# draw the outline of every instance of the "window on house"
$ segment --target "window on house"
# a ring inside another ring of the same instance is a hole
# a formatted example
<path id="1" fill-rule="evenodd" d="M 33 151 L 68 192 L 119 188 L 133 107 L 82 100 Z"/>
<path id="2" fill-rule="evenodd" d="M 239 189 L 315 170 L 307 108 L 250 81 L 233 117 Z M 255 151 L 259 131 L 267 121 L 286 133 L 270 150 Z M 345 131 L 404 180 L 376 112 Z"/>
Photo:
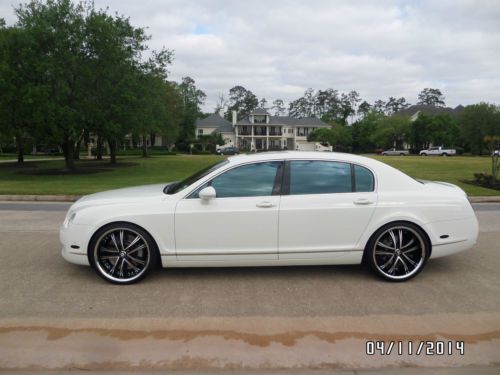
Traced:
<path id="1" fill-rule="evenodd" d="M 198 129 L 198 133 L 199 135 L 203 135 L 203 129 Z"/>

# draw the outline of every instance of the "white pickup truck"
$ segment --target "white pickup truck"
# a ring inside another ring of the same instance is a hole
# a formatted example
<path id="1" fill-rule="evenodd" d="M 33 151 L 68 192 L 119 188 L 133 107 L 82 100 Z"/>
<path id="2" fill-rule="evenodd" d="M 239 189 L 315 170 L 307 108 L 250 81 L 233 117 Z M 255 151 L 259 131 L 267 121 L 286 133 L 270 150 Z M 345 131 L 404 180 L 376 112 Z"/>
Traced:
<path id="1" fill-rule="evenodd" d="M 449 156 L 456 155 L 456 150 L 454 149 L 448 149 L 441 147 L 431 147 L 425 150 L 421 150 L 419 153 L 420 156 Z"/>

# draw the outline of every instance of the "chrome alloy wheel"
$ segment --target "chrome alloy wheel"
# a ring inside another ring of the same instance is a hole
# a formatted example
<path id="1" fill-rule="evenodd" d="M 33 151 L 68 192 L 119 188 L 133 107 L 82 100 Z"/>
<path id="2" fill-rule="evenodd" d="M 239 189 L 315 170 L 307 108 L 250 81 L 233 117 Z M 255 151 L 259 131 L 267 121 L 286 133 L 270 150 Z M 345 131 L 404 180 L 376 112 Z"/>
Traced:
<path id="1" fill-rule="evenodd" d="M 101 235 L 95 243 L 93 254 L 95 265 L 101 275 L 107 279 L 116 283 L 129 283 L 141 277 L 146 271 L 151 261 L 151 252 L 147 241 L 141 234 L 130 228 L 112 228 Z"/>
<path id="2" fill-rule="evenodd" d="M 373 244 L 372 256 L 373 264 L 378 272 L 386 279 L 397 281 L 402 281 L 410 278 L 420 271 L 426 261 L 428 249 L 423 236 L 410 226 L 400 225 L 390 227 L 379 234 Z"/>

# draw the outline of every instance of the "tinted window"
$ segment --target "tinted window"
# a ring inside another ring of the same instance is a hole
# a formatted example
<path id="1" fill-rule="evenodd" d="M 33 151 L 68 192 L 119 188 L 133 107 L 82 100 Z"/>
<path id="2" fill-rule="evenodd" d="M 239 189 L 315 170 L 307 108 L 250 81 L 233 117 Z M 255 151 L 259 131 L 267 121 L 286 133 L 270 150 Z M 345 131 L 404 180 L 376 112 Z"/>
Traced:
<path id="1" fill-rule="evenodd" d="M 224 160 L 199 171 L 183 180 L 172 185 L 168 185 L 164 192 L 167 194 L 174 194 L 182 190 L 211 173 L 222 166 L 228 163 L 228 161 Z"/>
<path id="2" fill-rule="evenodd" d="M 290 166 L 290 194 L 315 194 L 352 192 L 351 173 L 351 168 L 349 163 L 323 161 L 291 161 Z"/>
<path id="3" fill-rule="evenodd" d="M 213 179 L 211 182 L 197 190 L 191 197 L 198 198 L 198 191 L 210 184 L 216 191 L 217 198 L 237 197 L 268 196 L 272 195 L 274 183 L 280 162 L 266 162 L 241 166 L 230 170 Z"/>
<path id="4" fill-rule="evenodd" d="M 366 168 L 354 164 L 354 169 L 356 188 L 356 192 L 370 192 L 374 190 L 374 178 L 371 172 Z"/>

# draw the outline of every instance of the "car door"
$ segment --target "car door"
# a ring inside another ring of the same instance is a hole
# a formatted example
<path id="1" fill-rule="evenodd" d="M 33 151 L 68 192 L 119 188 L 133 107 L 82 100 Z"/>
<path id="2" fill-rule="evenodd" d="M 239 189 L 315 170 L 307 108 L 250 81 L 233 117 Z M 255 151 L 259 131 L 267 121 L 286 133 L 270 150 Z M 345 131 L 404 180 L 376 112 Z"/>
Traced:
<path id="1" fill-rule="evenodd" d="M 358 250 L 356 244 L 368 225 L 377 203 L 377 195 L 375 191 L 375 179 L 373 173 L 365 167 L 348 163 L 323 160 L 294 160 L 287 162 L 284 183 L 284 193 L 281 197 L 279 219 L 279 259 L 303 259 L 329 256 L 336 252 Z"/>
<path id="2" fill-rule="evenodd" d="M 235 167 L 220 174 L 177 203 L 175 214 L 175 235 L 177 260 L 216 260 L 243 261 L 247 259 L 276 260 L 278 247 L 278 217 L 280 198 L 280 187 L 284 164 L 280 161 L 270 161 L 247 164 Z M 216 192 L 216 198 L 209 201 L 202 201 L 198 196 L 198 192 L 206 186 L 212 186 Z"/>

